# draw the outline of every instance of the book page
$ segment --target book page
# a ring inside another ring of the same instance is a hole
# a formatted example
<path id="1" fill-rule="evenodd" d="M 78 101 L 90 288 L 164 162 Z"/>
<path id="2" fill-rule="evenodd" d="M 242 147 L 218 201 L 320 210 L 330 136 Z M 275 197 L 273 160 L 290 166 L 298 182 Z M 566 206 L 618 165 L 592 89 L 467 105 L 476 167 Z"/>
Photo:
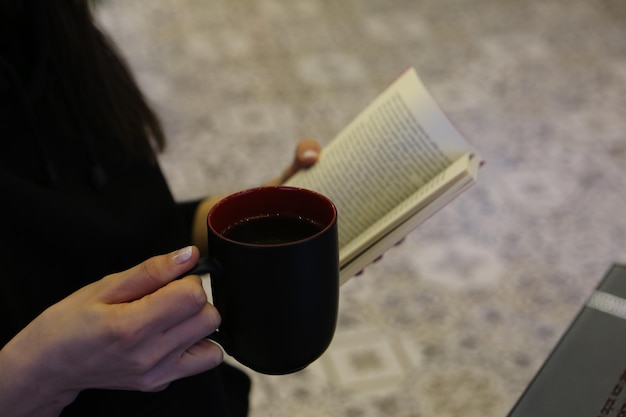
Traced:
<path id="1" fill-rule="evenodd" d="M 339 246 L 343 247 L 421 187 L 446 169 L 451 163 L 462 155 L 472 151 L 471 147 L 445 117 L 418 78 L 414 69 L 409 69 L 347 126 L 323 151 L 319 161 L 313 168 L 299 172 L 285 184 L 315 190 L 331 198 L 337 207 L 339 214 Z"/>
<path id="2" fill-rule="evenodd" d="M 340 279 L 342 284 L 370 263 L 381 254 L 396 244 L 410 232 L 443 207 L 458 195 L 473 184 L 476 180 L 481 160 L 471 154 L 466 154 L 453 163 L 442 173 L 433 178 L 429 183 L 417 190 L 397 206 L 366 229 L 358 236 L 340 249 L 339 259 L 341 272 Z"/>

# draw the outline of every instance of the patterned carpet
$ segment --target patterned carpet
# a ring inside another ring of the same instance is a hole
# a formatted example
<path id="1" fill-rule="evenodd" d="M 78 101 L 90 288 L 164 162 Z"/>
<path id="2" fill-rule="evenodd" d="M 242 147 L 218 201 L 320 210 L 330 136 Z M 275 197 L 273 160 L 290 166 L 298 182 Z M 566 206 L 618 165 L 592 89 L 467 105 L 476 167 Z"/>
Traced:
<path id="1" fill-rule="evenodd" d="M 164 122 L 171 142 L 161 162 L 177 198 L 182 200 L 256 185 L 275 175 L 290 161 L 296 139 L 312 136 L 324 144 L 407 66 L 414 65 L 432 94 L 464 135 L 480 150 L 487 161 L 478 184 L 410 235 L 407 240 L 342 288 L 339 327 L 330 351 L 309 368 L 294 375 L 275 377 L 253 374 L 252 416 L 295 416 L 502 417 L 506 415 L 612 262 L 626 262 L 626 2 L 620 0 L 340 0 L 228 0 L 106 0 L 99 7 L 99 17 L 120 44 Z"/>

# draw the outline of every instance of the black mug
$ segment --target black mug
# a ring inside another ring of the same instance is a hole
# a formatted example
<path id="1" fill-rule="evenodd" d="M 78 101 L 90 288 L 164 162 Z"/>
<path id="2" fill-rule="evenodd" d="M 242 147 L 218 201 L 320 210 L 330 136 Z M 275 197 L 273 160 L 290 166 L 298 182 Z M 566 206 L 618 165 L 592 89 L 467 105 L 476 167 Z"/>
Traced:
<path id="1" fill-rule="evenodd" d="M 219 329 L 208 338 L 220 344 L 228 354 L 247 367 L 261 373 L 278 375 L 295 372 L 304 368 L 321 356 L 330 344 L 336 328 L 339 293 L 339 278 L 337 220 L 337 209 L 327 197 L 312 191 L 293 187 L 278 186 L 256 188 L 236 193 L 221 200 L 211 209 L 207 217 L 209 257 L 201 261 L 192 273 L 210 272 L 213 302 L 223 318 Z"/>

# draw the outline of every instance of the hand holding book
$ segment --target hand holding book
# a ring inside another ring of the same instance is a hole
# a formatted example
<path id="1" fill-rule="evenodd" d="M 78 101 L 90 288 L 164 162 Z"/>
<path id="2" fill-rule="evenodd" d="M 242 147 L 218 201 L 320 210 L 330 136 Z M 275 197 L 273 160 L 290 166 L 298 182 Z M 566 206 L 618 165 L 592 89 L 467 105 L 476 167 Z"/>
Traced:
<path id="1" fill-rule="evenodd" d="M 439 108 L 419 79 L 412 67 L 404 73 L 351 122 L 322 152 L 322 157 L 312 168 L 298 172 L 285 184 L 315 190 L 329 197 L 338 208 L 341 279 L 342 284 L 403 238 L 412 230 L 474 183 L 482 160 L 473 148 L 458 132 Z"/>

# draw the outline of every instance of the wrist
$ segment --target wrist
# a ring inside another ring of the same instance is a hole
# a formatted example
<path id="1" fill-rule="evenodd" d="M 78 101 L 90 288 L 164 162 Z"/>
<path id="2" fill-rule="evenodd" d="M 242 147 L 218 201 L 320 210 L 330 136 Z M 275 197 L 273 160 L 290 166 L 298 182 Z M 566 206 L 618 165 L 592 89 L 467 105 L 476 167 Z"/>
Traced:
<path id="1" fill-rule="evenodd" d="M 37 416 L 47 417 L 58 416 L 64 408 L 75 399 L 79 391 L 65 390 L 62 385 L 58 383 L 57 376 L 47 372 L 44 364 L 29 356 L 29 352 L 19 348 L 13 340 L 0 350 L 0 410 L 7 415 L 16 417 Z"/>

